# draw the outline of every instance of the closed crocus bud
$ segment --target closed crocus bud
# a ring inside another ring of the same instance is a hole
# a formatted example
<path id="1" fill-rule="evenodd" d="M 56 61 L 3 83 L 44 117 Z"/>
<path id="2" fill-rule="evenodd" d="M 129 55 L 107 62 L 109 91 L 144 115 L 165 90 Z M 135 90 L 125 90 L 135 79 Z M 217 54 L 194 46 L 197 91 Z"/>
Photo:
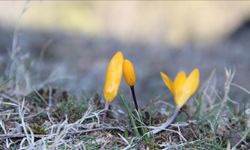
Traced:
<path id="1" fill-rule="evenodd" d="M 136 81 L 136 77 L 133 64 L 132 63 L 132 62 L 126 59 L 125 61 L 124 59 L 123 66 L 123 73 L 126 83 L 131 87 L 133 87 L 135 85 Z"/>
<path id="2" fill-rule="evenodd" d="M 123 66 L 123 62 L 124 60 L 122 52 L 118 51 L 112 58 L 109 63 L 106 74 L 106 80 L 104 88 L 104 96 L 107 103 L 109 103 L 113 101 L 113 100 L 117 95 L 122 78 L 122 74 L 123 70 L 122 71 Z"/>

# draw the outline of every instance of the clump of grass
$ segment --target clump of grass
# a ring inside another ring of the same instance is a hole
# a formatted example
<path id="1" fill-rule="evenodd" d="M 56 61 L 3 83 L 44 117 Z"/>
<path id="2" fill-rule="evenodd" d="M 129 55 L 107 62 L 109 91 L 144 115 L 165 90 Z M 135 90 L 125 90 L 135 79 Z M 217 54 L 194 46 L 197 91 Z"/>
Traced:
<path id="1" fill-rule="evenodd" d="M 59 104 L 57 112 L 59 113 L 57 114 L 63 114 L 68 116 L 70 121 L 71 121 L 75 120 L 80 119 L 83 114 L 87 109 L 88 104 L 87 103 L 89 99 L 90 98 L 82 98 L 81 101 L 77 101 L 76 97 L 70 95 L 66 97 L 68 98 L 64 98 L 60 100 L 63 101 Z"/>
<path id="2" fill-rule="evenodd" d="M 140 134 L 144 134 L 139 132 L 139 128 L 137 126 L 136 122 L 137 120 L 135 118 L 135 116 L 133 116 L 133 114 L 128 103 L 126 101 L 123 95 L 121 95 L 121 99 L 123 104 L 125 107 L 130 121 L 132 126 L 132 130 L 133 130 L 135 136 L 140 136 Z M 137 116 L 139 116 L 138 111 L 136 114 L 138 114 L 136 117 L 138 117 L 137 119 L 139 119 L 139 117 Z"/>

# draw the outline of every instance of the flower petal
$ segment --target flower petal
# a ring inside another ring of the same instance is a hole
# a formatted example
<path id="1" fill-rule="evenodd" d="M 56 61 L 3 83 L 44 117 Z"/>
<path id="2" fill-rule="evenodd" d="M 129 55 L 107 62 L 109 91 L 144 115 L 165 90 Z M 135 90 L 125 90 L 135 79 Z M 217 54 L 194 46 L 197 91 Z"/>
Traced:
<path id="1" fill-rule="evenodd" d="M 126 59 L 125 59 L 123 63 L 123 73 L 126 83 L 130 86 L 134 86 L 136 82 L 136 77 L 133 64 L 132 63 L 132 62 Z"/>
<path id="2" fill-rule="evenodd" d="M 188 100 L 196 91 L 198 87 L 199 83 L 199 71 L 198 69 L 194 69 L 190 74 L 183 85 L 178 90 L 176 93 L 175 98 L 175 100 L 177 107 L 181 108 Z"/>
<path id="3" fill-rule="evenodd" d="M 162 80 L 163 80 L 165 84 L 173 95 L 174 95 L 175 91 L 174 93 L 173 83 L 171 79 L 165 74 L 162 72 L 160 72 L 160 74 L 162 78 Z"/>
<path id="4" fill-rule="evenodd" d="M 185 88 L 190 88 L 191 91 L 190 92 L 191 96 L 190 94 L 191 97 L 196 91 L 199 85 L 200 80 L 199 77 L 200 79 L 199 74 L 200 74 L 198 69 L 196 67 L 190 74 L 186 81 L 185 86 Z"/>
<path id="5" fill-rule="evenodd" d="M 115 98 L 118 92 L 122 77 L 123 60 L 124 60 L 122 52 L 118 51 L 112 58 L 109 63 L 106 74 L 106 80 L 104 88 L 104 94 L 105 100 L 109 103 Z"/>
<path id="6" fill-rule="evenodd" d="M 186 78 L 186 73 L 184 71 L 180 71 L 176 77 L 174 81 L 174 84 L 175 94 L 180 94 L 178 93 L 183 92 L 181 90 L 183 87 L 187 77 Z"/>

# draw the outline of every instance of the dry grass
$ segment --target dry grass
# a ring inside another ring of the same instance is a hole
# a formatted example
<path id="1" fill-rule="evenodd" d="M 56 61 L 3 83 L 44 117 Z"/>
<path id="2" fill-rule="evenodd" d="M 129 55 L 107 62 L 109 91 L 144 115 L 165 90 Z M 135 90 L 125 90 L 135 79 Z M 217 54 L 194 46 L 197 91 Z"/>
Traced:
<path id="1" fill-rule="evenodd" d="M 249 121 L 250 121 L 249 110 L 249 102 L 246 100 L 231 100 L 230 95 L 231 85 L 238 85 L 232 82 L 235 71 L 226 69 L 226 80 L 224 90 L 220 91 L 216 89 L 213 74 L 202 86 L 196 96 L 192 98 L 191 103 L 185 106 L 177 117 L 177 121 L 164 131 L 152 136 L 151 131 L 161 125 L 170 115 L 174 109 L 173 105 L 167 103 L 159 98 L 150 103 L 144 108 L 142 108 L 140 114 L 142 118 L 139 124 L 136 116 L 132 114 L 132 118 L 137 121 L 137 125 L 144 129 L 143 133 L 136 136 L 134 132 L 134 126 L 130 124 L 130 121 L 127 113 L 114 106 L 109 113 L 107 123 L 102 122 L 101 117 L 103 110 L 103 102 L 102 97 L 97 94 L 92 97 L 86 98 L 80 101 L 68 92 L 51 88 L 45 89 L 35 90 L 27 95 L 21 96 L 9 88 L 3 87 L 17 87 L 8 85 L 17 82 L 8 82 L 2 85 L 1 100 L 0 112 L 1 117 L 0 124 L 0 136 L 1 140 L 0 145 L 0 149 L 187 149 L 229 149 L 234 148 L 245 149 L 249 149 L 250 134 Z M 249 92 L 245 88 L 244 92 Z"/>

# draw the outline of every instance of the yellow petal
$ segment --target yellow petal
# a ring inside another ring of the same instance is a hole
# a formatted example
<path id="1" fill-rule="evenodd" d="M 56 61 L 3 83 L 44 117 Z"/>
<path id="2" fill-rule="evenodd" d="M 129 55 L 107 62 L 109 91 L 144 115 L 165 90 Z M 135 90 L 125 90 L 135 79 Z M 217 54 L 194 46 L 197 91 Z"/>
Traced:
<path id="1" fill-rule="evenodd" d="M 160 74 L 165 84 L 169 89 L 172 94 L 174 95 L 174 91 L 173 84 L 172 80 L 165 74 L 162 72 L 160 72 Z"/>
<path id="2" fill-rule="evenodd" d="M 177 95 L 181 92 L 182 88 L 183 87 L 187 77 L 186 78 L 186 73 L 184 71 L 180 71 L 176 77 L 174 81 L 175 96 L 177 93 Z"/>
<path id="3" fill-rule="evenodd" d="M 123 73 L 126 83 L 130 86 L 134 86 L 136 82 L 136 77 L 133 64 L 131 63 L 132 62 L 126 59 L 125 61 L 124 59 L 123 66 Z"/>
<path id="4" fill-rule="evenodd" d="M 198 69 L 194 69 L 190 74 L 183 85 L 181 87 L 177 93 L 176 91 L 175 100 L 177 107 L 181 108 L 188 100 L 196 91 L 198 87 L 199 83 L 199 71 Z"/>
<path id="5" fill-rule="evenodd" d="M 108 103 L 112 102 L 113 100 L 116 96 L 118 92 L 122 77 L 122 72 L 123 62 L 124 60 L 122 52 L 118 51 L 112 58 L 109 63 L 106 73 L 106 79 L 104 89 L 104 95 L 105 99 L 107 102 Z"/>
<path id="6" fill-rule="evenodd" d="M 196 67 L 190 74 L 186 81 L 185 86 L 185 88 L 190 89 L 191 89 L 190 96 L 192 96 L 196 91 L 199 85 L 200 80 L 199 77 L 200 79 L 199 74 L 200 74 L 198 69 Z"/>

